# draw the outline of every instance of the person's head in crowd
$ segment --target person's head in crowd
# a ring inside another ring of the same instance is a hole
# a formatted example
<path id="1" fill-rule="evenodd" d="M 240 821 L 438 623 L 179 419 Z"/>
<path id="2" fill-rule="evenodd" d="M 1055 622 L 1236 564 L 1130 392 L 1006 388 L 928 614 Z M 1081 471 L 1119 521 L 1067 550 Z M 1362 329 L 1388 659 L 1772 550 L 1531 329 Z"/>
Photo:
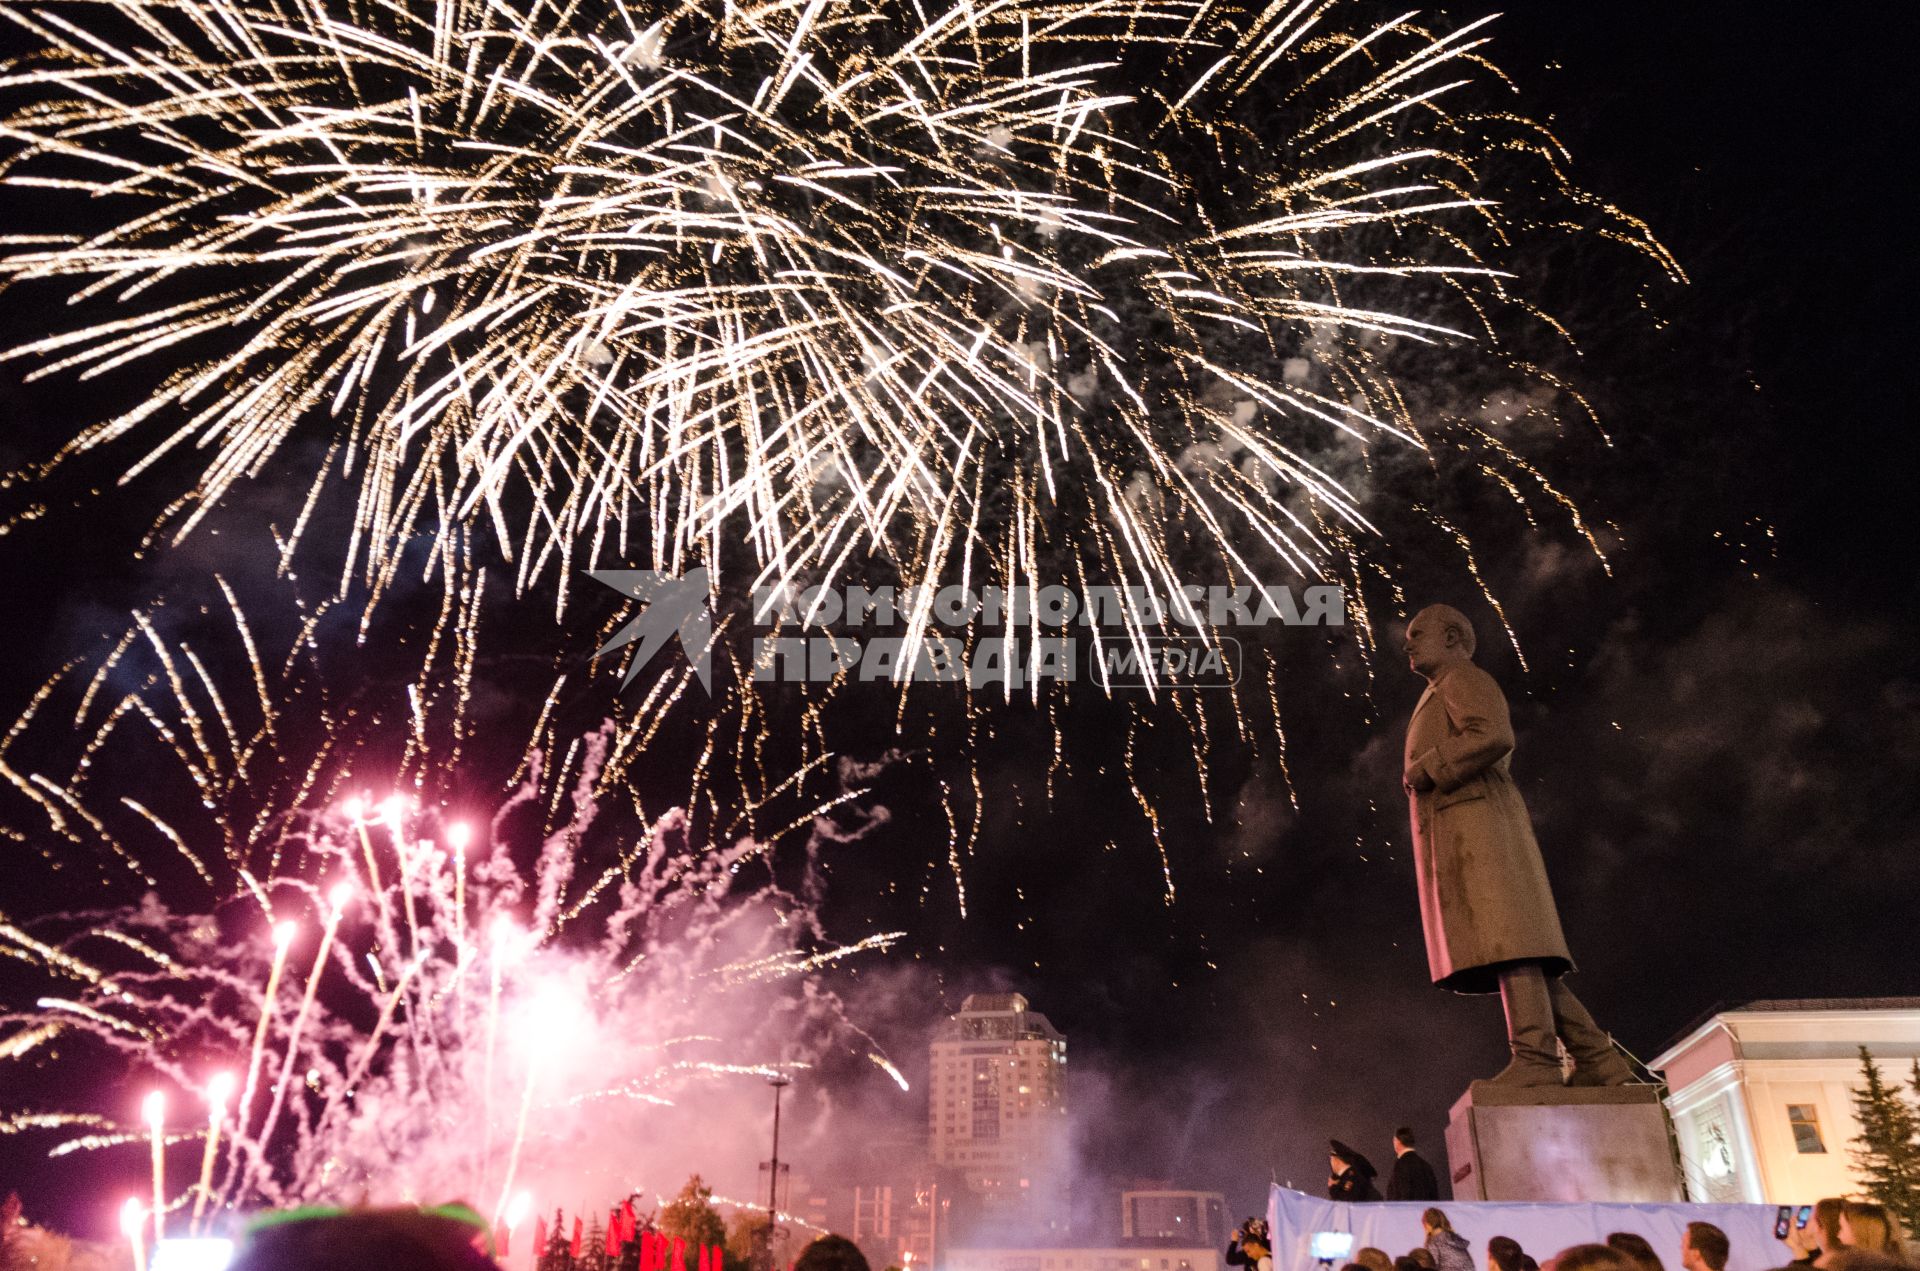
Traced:
<path id="1" fill-rule="evenodd" d="M 497 1264 L 483 1250 L 487 1237 L 483 1220 L 417 1209 L 397 1208 L 336 1212 L 312 1211 L 270 1216 L 248 1234 L 230 1266 L 230 1271 L 363 1271 L 370 1267 L 386 1271 L 497 1271 Z"/>
<path id="2" fill-rule="evenodd" d="M 1424 1267 L 1411 1253 L 1394 1259 L 1392 1266 L 1392 1271 L 1432 1271 L 1431 1267 Z M 1425 1253 L 1425 1250 L 1416 1250 L 1417 1253 Z"/>
<path id="3" fill-rule="evenodd" d="M 1720 1228 L 1708 1223 L 1696 1221 L 1688 1223 L 1682 1238 L 1681 1263 L 1689 1271 L 1725 1271 L 1730 1248 L 1727 1236 Z"/>
<path id="4" fill-rule="evenodd" d="M 1437 1261 L 1432 1251 L 1424 1247 L 1419 1247 L 1410 1251 L 1408 1255 L 1425 1271 L 1437 1271 Z"/>
<path id="5" fill-rule="evenodd" d="M 1818 1201 L 1807 1227 L 1814 1247 L 1822 1253 L 1831 1253 L 1841 1248 L 1840 1221 L 1846 1203 L 1843 1198 L 1830 1197 Z"/>
<path id="6" fill-rule="evenodd" d="M 1354 1259 L 1370 1271 L 1393 1271 L 1394 1259 L 1380 1248 L 1369 1246 L 1360 1248 L 1354 1255 Z"/>
<path id="7" fill-rule="evenodd" d="M 1904 1257 L 1903 1236 L 1897 1216 L 1884 1206 L 1873 1202 L 1846 1201 L 1843 1206 L 1838 1225 L 1840 1244 L 1848 1248 L 1891 1256 L 1897 1259 Z"/>
<path id="8" fill-rule="evenodd" d="M 1393 1145 L 1397 1155 L 1413 1150 L 1416 1146 L 1415 1134 L 1411 1127 L 1403 1126 L 1395 1130 L 1393 1137 Z"/>
<path id="9" fill-rule="evenodd" d="M 1377 1171 L 1365 1155 L 1341 1141 L 1335 1139 L 1330 1141 L 1330 1164 L 1332 1175 L 1337 1178 L 1344 1172 L 1348 1170 L 1370 1179 L 1376 1176 Z"/>
<path id="10" fill-rule="evenodd" d="M 1488 1271 L 1522 1271 L 1522 1260 L 1525 1256 L 1522 1248 L 1517 1241 L 1508 1236 L 1500 1235 L 1489 1240 L 1487 1247 Z"/>
<path id="11" fill-rule="evenodd" d="M 1450 1221 L 1444 1211 L 1436 1207 L 1429 1207 L 1422 1213 L 1422 1223 L 1423 1229 L 1429 1236 L 1438 1231 L 1453 1232 Z"/>
<path id="12" fill-rule="evenodd" d="M 1605 1244 L 1581 1244 L 1561 1250 L 1544 1264 L 1541 1271 L 1637 1271 L 1637 1267 L 1627 1256 Z"/>
<path id="13" fill-rule="evenodd" d="M 815 1239 L 804 1248 L 793 1266 L 793 1271 L 870 1271 L 869 1264 L 857 1246 L 851 1240 L 838 1235 L 828 1234 Z"/>
<path id="14" fill-rule="evenodd" d="M 1643 1271 L 1664 1271 L 1663 1263 L 1650 1242 L 1643 1236 L 1630 1232 L 1615 1232 L 1608 1235 L 1605 1243 L 1628 1257 Z"/>

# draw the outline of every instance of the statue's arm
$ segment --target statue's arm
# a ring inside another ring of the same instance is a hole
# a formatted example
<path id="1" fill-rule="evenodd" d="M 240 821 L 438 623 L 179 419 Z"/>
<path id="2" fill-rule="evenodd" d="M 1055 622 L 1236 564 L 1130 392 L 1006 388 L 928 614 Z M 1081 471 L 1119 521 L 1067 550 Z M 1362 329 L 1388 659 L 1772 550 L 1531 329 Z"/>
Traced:
<path id="1" fill-rule="evenodd" d="M 1421 763 L 1439 793 L 1447 793 L 1481 774 L 1513 750 L 1514 740 L 1507 703 L 1496 682 L 1486 674 L 1449 674 L 1434 690 L 1455 731 L 1421 756 Z"/>

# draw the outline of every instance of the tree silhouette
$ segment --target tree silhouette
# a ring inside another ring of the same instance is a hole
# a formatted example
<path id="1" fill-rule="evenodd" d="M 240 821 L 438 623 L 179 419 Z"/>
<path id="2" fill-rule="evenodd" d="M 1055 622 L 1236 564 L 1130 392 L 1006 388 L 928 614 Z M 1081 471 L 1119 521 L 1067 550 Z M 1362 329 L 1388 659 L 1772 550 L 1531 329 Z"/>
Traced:
<path id="1" fill-rule="evenodd" d="M 675 1197 L 661 1208 L 658 1219 L 658 1229 L 666 1238 L 683 1240 L 687 1250 L 687 1258 L 690 1264 L 700 1245 L 724 1245 L 727 1234 L 724 1221 L 711 1204 L 712 1190 L 698 1174 L 693 1174 Z"/>
<path id="2" fill-rule="evenodd" d="M 556 1207 L 545 1247 L 536 1253 L 535 1271 L 575 1271 L 575 1263 L 570 1252 L 563 1211 Z"/>
<path id="3" fill-rule="evenodd" d="M 1909 1231 L 1920 1227 L 1920 1116 L 1898 1085 L 1888 1086 L 1866 1046 L 1859 1047 L 1864 1085 L 1853 1090 L 1856 1117 L 1861 1128 L 1852 1153 L 1854 1163 L 1864 1177 L 1867 1195 L 1896 1213 Z M 1915 1061 L 1913 1080 L 1916 1094 L 1920 1094 L 1920 1060 Z"/>
<path id="4" fill-rule="evenodd" d="M 578 1271 L 607 1271 L 609 1260 L 606 1250 L 606 1227 L 596 1215 L 586 1229 L 581 1259 L 577 1261 Z"/>

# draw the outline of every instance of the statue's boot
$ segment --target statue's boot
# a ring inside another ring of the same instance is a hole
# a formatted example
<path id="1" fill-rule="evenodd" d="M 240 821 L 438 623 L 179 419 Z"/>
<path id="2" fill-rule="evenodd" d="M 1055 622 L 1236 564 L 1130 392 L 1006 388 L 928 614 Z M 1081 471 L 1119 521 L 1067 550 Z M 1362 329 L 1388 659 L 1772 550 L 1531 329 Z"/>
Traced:
<path id="1" fill-rule="evenodd" d="M 1635 1080 L 1632 1070 L 1614 1046 L 1609 1035 L 1599 1028 L 1586 1009 L 1561 978 L 1550 982 L 1549 992 L 1556 1030 L 1574 1061 L 1575 1070 L 1568 1084 L 1575 1086 L 1611 1086 L 1629 1084 Z"/>
<path id="2" fill-rule="evenodd" d="M 1503 968 L 1499 976 L 1512 1060 L 1492 1081 L 1500 1084 L 1527 1087 L 1562 1086 L 1562 1072 L 1555 1042 L 1554 1004 L 1543 969 L 1534 963 Z"/>

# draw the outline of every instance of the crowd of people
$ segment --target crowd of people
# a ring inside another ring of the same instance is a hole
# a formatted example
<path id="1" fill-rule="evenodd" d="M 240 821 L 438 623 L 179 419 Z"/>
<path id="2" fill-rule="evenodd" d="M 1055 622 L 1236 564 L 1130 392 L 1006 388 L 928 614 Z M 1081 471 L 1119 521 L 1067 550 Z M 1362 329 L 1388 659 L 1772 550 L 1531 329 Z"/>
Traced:
<path id="1" fill-rule="evenodd" d="M 440 1271 L 495 1269 L 485 1221 L 462 1205 L 431 1210 L 297 1211 L 259 1222 L 231 1271 L 354 1271 L 373 1266 Z M 1493 1235 L 1480 1258 L 1443 1209 L 1430 1205 L 1421 1213 L 1422 1243 L 1396 1257 L 1377 1247 L 1355 1249 L 1339 1271 L 1667 1271 L 1660 1252 L 1644 1235 L 1623 1231 L 1611 1233 L 1603 1242 L 1567 1246 L 1540 1263 L 1508 1235 Z M 1788 1225 L 1784 1241 L 1793 1258 L 1775 1271 L 1920 1271 L 1920 1263 L 1910 1257 L 1898 1217 L 1880 1203 L 1828 1198 L 1808 1208 L 1804 1222 Z M 1728 1271 L 1730 1243 L 1725 1231 L 1703 1220 L 1687 1223 L 1676 1251 L 1680 1271 Z M 1228 1266 L 1248 1271 L 1276 1271 L 1272 1237 L 1267 1221 L 1251 1217 L 1237 1229 L 1223 1259 Z M 809 1244 L 791 1271 L 870 1271 L 858 1248 L 840 1236 L 825 1236 Z M 1436 1188 L 1431 1168 L 1415 1154 L 1412 1132 L 1404 1129 L 1394 1136 L 1398 1158 L 1389 1191 Z M 1341 1157 L 1336 1143 L 1335 1163 L 1372 1183 L 1363 1158 Z M 1317 1248 L 1310 1256 L 1332 1268 Z"/>
<path id="2" fill-rule="evenodd" d="M 1612 1232 L 1603 1243 L 1583 1243 L 1564 1248 L 1540 1264 L 1509 1236 L 1497 1235 L 1488 1240 L 1483 1264 L 1476 1261 L 1470 1243 L 1456 1231 L 1444 1210 L 1429 1206 L 1422 1215 L 1423 1243 L 1396 1258 L 1380 1248 L 1363 1247 L 1339 1271 L 1667 1271 L 1659 1252 L 1644 1236 L 1630 1232 Z M 1777 1271 L 1915 1271 L 1920 1265 L 1909 1257 L 1898 1217 L 1878 1203 L 1828 1198 L 1817 1203 L 1805 1225 L 1790 1227 L 1784 1242 L 1795 1257 Z M 1731 1245 L 1725 1232 L 1708 1222 L 1688 1222 L 1676 1254 L 1682 1271 L 1727 1271 Z M 1237 1230 L 1224 1258 L 1228 1265 L 1255 1271 L 1274 1271 L 1271 1233 L 1265 1220 L 1251 1218 Z M 1358 1177 L 1371 1190 L 1372 1171 L 1366 1160 L 1335 1142 L 1333 1191 L 1345 1175 Z M 1403 1129 L 1395 1138 L 1403 1160 L 1413 1149 L 1412 1135 Z"/>
<path id="3" fill-rule="evenodd" d="M 1826 1197 L 1813 1206 L 1810 1219 L 1803 1225 L 1791 1226 L 1785 1242 L 1796 1255 L 1791 1268 L 1817 1268 L 1821 1271 L 1911 1271 L 1916 1265 L 1908 1250 L 1898 1217 L 1883 1204 Z"/>
<path id="4" fill-rule="evenodd" d="M 341 1211 L 305 1210 L 271 1216 L 256 1223 L 231 1271 L 354 1271 L 373 1266 L 441 1271 L 497 1267 L 491 1232 L 477 1213 L 457 1204 L 432 1210 L 406 1209 Z M 1642 1234 L 1614 1231 L 1601 1243 L 1571 1244 L 1539 1262 L 1508 1234 L 1489 1238 L 1481 1258 L 1440 1207 L 1431 1204 L 1421 1213 L 1422 1243 L 1396 1257 L 1378 1247 L 1338 1248 L 1345 1261 L 1337 1271 L 1667 1271 L 1660 1251 Z M 1910 1255 L 1897 1214 L 1882 1204 L 1829 1197 L 1801 1210 L 1795 1223 L 1782 1210 L 1783 1240 L 1792 1258 L 1772 1271 L 1920 1271 L 1920 1262 Z M 1419 1155 L 1413 1130 L 1403 1126 L 1392 1136 L 1395 1159 L 1384 1200 L 1420 1202 L 1438 1199 L 1438 1180 L 1430 1164 Z M 1675 1252 L 1680 1271 L 1729 1271 L 1730 1243 L 1726 1233 L 1708 1221 L 1687 1222 Z M 1331 1141 L 1329 1195 L 1336 1200 L 1382 1200 L 1373 1167 L 1362 1154 L 1336 1140 Z M 1266 1221 L 1253 1217 L 1236 1230 L 1223 1260 L 1232 1269 L 1276 1271 L 1272 1234 Z M 790 1271 L 870 1271 L 858 1248 L 840 1236 L 826 1236 L 809 1244 Z M 1317 1245 L 1303 1253 L 1330 1271 L 1339 1260 Z M 1741 1266 L 1734 1271 L 1767 1271 L 1763 1267 Z"/>

